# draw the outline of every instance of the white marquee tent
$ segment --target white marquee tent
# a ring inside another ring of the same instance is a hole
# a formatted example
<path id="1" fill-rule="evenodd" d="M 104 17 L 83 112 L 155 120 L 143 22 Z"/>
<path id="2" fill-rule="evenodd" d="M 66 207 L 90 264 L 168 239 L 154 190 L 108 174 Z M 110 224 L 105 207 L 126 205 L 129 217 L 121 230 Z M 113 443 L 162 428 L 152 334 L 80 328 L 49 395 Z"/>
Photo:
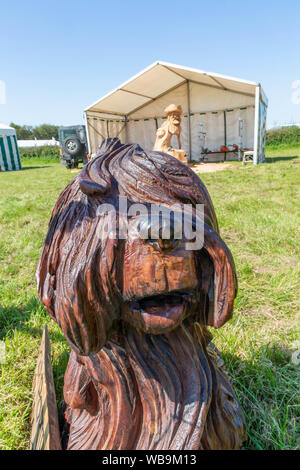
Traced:
<path id="1" fill-rule="evenodd" d="M 16 135 L 15 129 L 11 127 L 4 124 L 0 123 L 0 171 L 21 170 L 21 164 Z"/>
<path id="2" fill-rule="evenodd" d="M 172 103 L 183 106 L 182 126 L 182 146 L 187 152 L 189 159 L 197 161 L 204 159 L 210 161 L 238 158 L 238 152 L 222 152 L 220 148 L 224 146 L 229 150 L 233 150 L 235 145 L 244 150 L 254 150 L 254 164 L 264 161 L 267 99 L 259 83 L 235 78 L 159 61 L 157 61 L 85 109 L 85 115 L 90 153 L 94 153 L 104 137 L 119 137 L 122 142 L 137 142 L 146 150 L 152 150 L 154 143 L 157 129 L 165 118 L 164 113 L 165 107 Z"/>

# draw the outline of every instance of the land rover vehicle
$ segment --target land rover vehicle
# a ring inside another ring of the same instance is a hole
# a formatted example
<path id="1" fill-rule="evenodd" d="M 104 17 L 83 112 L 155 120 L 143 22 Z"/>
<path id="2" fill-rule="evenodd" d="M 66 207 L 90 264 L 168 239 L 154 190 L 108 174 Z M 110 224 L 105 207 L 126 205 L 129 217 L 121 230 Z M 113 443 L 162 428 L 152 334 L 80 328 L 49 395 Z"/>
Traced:
<path id="1" fill-rule="evenodd" d="M 60 127 L 58 131 L 60 146 L 60 150 L 61 164 L 65 166 L 70 169 L 73 168 L 77 168 L 79 163 L 81 162 L 85 165 L 88 161 L 88 148 L 87 143 L 86 130 L 84 125 L 73 125 L 75 126 Z"/>

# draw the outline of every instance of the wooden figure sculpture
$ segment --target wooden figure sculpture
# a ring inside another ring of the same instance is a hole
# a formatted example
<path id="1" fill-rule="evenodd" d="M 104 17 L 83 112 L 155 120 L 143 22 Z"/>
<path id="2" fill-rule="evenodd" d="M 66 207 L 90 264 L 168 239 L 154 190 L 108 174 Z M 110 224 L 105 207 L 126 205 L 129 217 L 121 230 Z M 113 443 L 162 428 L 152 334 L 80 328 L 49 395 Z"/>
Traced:
<path id="1" fill-rule="evenodd" d="M 157 131 L 156 136 L 156 140 L 154 145 L 153 150 L 162 152 L 167 153 L 182 161 L 186 162 L 186 152 L 181 149 L 181 141 L 180 137 L 181 131 L 181 121 L 182 107 L 179 105 L 170 104 L 164 111 L 167 117 L 167 118 L 162 125 Z M 177 137 L 179 150 L 172 147 L 171 142 L 172 138 L 175 134 Z"/>
<path id="2" fill-rule="evenodd" d="M 118 138 L 104 140 L 95 156 L 62 192 L 54 208 L 37 270 L 37 282 L 39 295 L 51 317 L 59 324 L 71 348 L 64 384 L 66 449 L 155 449 L 160 450 L 239 449 L 245 437 L 245 423 L 241 409 L 225 372 L 218 352 L 212 344 L 208 325 L 220 328 L 232 315 L 234 298 L 236 294 L 236 274 L 230 251 L 220 237 L 215 212 L 207 190 L 199 178 L 188 166 L 167 154 L 156 152 L 145 152 L 136 144 L 121 144 Z M 142 239 L 134 236 L 131 240 L 103 236 L 110 226 L 111 214 L 119 212 L 120 196 L 127 197 L 128 207 L 135 203 L 146 205 L 157 204 L 169 208 L 175 203 L 181 206 L 188 203 L 194 212 L 195 204 L 204 204 L 204 244 L 200 250 L 185 250 L 183 239 Z M 107 211 L 99 211 L 104 203 Z"/>

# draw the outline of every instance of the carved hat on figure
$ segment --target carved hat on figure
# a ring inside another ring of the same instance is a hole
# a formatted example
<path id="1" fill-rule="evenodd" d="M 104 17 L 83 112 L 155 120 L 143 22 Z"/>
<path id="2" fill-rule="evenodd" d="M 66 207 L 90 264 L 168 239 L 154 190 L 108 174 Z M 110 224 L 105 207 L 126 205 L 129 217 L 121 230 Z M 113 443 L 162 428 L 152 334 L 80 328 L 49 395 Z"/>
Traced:
<path id="1" fill-rule="evenodd" d="M 240 407 L 221 364 L 220 356 L 212 344 L 207 326 L 221 327 L 231 316 L 236 289 L 236 278 L 234 264 L 229 250 L 220 237 L 215 212 L 207 190 L 197 175 L 186 165 L 169 155 L 161 152 L 145 152 L 136 144 L 121 144 L 118 139 L 105 139 L 96 155 L 61 193 L 52 213 L 48 232 L 37 269 L 38 293 L 48 312 L 61 328 L 72 349 L 65 376 L 64 395 L 66 406 L 67 449 L 238 449 L 245 437 L 245 423 Z M 119 212 L 119 196 L 126 196 L 129 205 L 136 203 L 166 206 L 190 204 L 193 211 L 196 204 L 204 204 L 204 244 L 200 250 L 186 250 L 184 239 L 155 240 L 136 237 L 129 240 L 103 236 L 112 221 L 112 208 Z M 108 211 L 98 212 L 101 204 L 107 204 Z"/>
<path id="2" fill-rule="evenodd" d="M 182 109 L 181 105 L 176 106 L 175 104 L 170 104 L 165 108 L 164 112 L 166 115 L 167 116 L 172 113 L 174 113 L 180 115 L 182 114 Z"/>

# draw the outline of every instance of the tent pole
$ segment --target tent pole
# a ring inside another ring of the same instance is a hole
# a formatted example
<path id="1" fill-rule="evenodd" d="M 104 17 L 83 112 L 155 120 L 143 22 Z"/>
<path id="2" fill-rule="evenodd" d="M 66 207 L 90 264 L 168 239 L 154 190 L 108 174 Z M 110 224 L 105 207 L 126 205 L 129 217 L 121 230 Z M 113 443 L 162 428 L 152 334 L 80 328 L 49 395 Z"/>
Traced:
<path id="1" fill-rule="evenodd" d="M 187 80 L 187 97 L 188 119 L 188 137 L 189 155 L 189 162 L 191 162 L 192 158 L 192 149 L 191 136 L 191 132 L 190 113 L 190 82 L 191 81 Z"/>
<path id="2" fill-rule="evenodd" d="M 128 136 L 127 121 L 127 115 L 124 116 L 125 134 L 125 143 L 124 141 L 125 145 L 128 141 Z"/>
<path id="3" fill-rule="evenodd" d="M 91 148 L 90 138 L 89 131 L 89 125 L 87 117 L 87 112 L 84 112 L 84 117 L 86 129 L 86 133 L 88 146 L 88 153 L 90 154 L 92 153 Z"/>
<path id="4" fill-rule="evenodd" d="M 254 165 L 258 164 L 258 153 L 259 149 L 258 149 L 259 129 L 259 110 L 260 90 L 260 85 L 256 86 L 255 99 L 255 109 L 254 130 L 254 148 L 253 163 Z"/>
<path id="5" fill-rule="evenodd" d="M 223 113 L 224 117 L 224 146 L 227 147 L 227 132 L 226 115 L 226 111 L 225 109 Z M 224 156 L 224 160 L 222 161 L 225 161 L 227 157 L 227 153 L 225 151 Z"/>

